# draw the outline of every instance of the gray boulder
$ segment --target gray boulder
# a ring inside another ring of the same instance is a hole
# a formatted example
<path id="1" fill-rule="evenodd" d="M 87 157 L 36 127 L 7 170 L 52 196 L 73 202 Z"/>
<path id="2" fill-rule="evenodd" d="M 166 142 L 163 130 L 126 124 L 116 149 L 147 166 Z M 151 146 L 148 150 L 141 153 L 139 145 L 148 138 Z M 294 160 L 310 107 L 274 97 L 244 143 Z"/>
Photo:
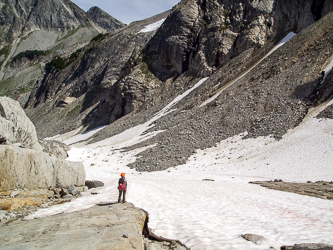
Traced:
<path id="1" fill-rule="evenodd" d="M 241 237 L 248 241 L 250 241 L 256 244 L 260 244 L 264 239 L 264 237 L 260 235 L 252 234 L 243 234 L 245 235 L 241 235 Z"/>
<path id="2" fill-rule="evenodd" d="M 76 196 L 79 196 L 81 192 L 73 185 L 69 186 L 67 189 L 69 194 Z"/>
<path id="3" fill-rule="evenodd" d="M 15 143 L 19 143 L 21 147 L 35 150 L 42 151 L 43 147 L 39 144 L 35 127 L 31 120 L 27 117 L 25 113 L 17 101 L 12 100 L 11 98 L 5 97 L 0 97 L 0 137 L 5 137 L 7 141 L 13 144 Z"/>
<path id="4" fill-rule="evenodd" d="M 85 186 L 89 187 L 88 188 L 88 189 L 100 187 L 104 186 L 104 183 L 100 181 L 91 181 L 87 180 L 86 182 L 85 180 Z"/>

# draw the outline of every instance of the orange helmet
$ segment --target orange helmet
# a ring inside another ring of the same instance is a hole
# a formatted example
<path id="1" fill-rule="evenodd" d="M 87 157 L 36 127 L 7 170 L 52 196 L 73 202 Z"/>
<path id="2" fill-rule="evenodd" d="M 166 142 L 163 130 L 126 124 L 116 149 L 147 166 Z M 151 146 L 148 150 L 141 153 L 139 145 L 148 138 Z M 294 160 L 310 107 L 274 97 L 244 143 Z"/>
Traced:
<path id="1" fill-rule="evenodd" d="M 121 173 L 121 177 L 124 177 L 125 175 L 125 173 Z"/>

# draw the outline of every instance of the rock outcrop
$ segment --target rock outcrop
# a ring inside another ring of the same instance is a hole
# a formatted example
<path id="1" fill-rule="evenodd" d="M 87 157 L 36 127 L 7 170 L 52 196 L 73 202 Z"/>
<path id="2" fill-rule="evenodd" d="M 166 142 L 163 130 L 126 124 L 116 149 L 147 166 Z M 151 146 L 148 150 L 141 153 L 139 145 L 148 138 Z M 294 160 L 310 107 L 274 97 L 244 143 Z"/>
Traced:
<path id="1" fill-rule="evenodd" d="M 21 147 L 35 150 L 40 151 L 44 148 L 39 144 L 35 127 L 31 121 L 26 115 L 24 111 L 20 106 L 18 102 L 12 100 L 12 99 L 4 97 L 0 97 L 0 137 L 5 137 L 7 141 L 12 144 L 19 144 Z"/>
<path id="2" fill-rule="evenodd" d="M 281 250 L 333 250 L 333 245 L 317 243 L 304 243 L 302 244 L 296 244 L 293 246 L 283 246 L 282 245 Z"/>
<path id="3" fill-rule="evenodd" d="M 88 209 L 67 214 L 61 214 L 48 217 L 24 221 L 16 220 L 5 226 L 0 226 L 0 245 L 1 249 L 12 249 L 13 247 L 22 249 L 41 248 L 51 249 L 55 248 L 68 249 L 70 245 L 70 249 L 112 249 L 116 250 L 145 249 L 153 249 L 157 250 L 168 249 L 186 250 L 187 248 L 176 242 L 155 242 L 143 237 L 144 233 L 147 229 L 147 216 L 145 212 L 135 207 L 129 203 L 121 204 L 110 203 L 98 205 Z"/>
<path id="4" fill-rule="evenodd" d="M 186 71 L 190 70 L 203 77 L 211 75 L 217 69 L 223 66 L 233 58 L 250 49 L 254 49 L 254 53 L 260 53 L 258 50 L 266 45 L 268 50 L 275 43 L 291 31 L 298 33 L 322 17 L 322 4 L 326 2 L 325 14 L 333 10 L 330 1 L 315 1 L 311 0 L 299 1 L 290 1 L 286 0 L 278 1 L 265 0 L 259 1 L 238 0 L 202 1 L 188 0 L 181 2 L 175 6 L 171 14 L 149 42 L 146 52 L 152 58 L 147 58 L 147 61 L 161 79 L 166 79 L 180 75 Z M 317 18 L 314 13 L 318 13 Z"/>
<path id="5" fill-rule="evenodd" d="M 85 171 L 82 163 L 76 162 L 71 162 L 51 156 L 51 154 L 43 152 L 43 147 L 39 144 L 35 128 L 32 123 L 20 107 L 17 101 L 4 97 L 0 97 L 0 137 L 6 138 L 5 142 L 0 145 L 0 191 L 12 190 L 16 188 L 25 188 L 30 189 L 56 187 L 67 187 L 73 185 L 80 186 L 84 186 L 85 180 Z M 63 152 L 57 155 L 63 155 Z"/>
<path id="6" fill-rule="evenodd" d="M 330 182 L 318 181 L 314 183 L 313 182 L 301 183 L 295 183 L 285 182 L 276 180 L 274 181 L 259 181 L 249 182 L 253 184 L 258 184 L 264 187 L 266 187 L 270 189 L 278 190 L 288 192 L 297 193 L 297 194 L 310 196 L 318 198 L 325 199 L 333 200 L 333 182 Z"/>

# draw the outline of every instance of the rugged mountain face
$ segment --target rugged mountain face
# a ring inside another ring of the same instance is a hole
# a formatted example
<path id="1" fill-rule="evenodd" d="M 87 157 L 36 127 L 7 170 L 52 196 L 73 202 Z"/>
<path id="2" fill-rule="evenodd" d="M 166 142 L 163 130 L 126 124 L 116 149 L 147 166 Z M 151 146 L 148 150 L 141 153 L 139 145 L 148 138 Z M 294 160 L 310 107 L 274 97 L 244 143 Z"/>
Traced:
<path id="1" fill-rule="evenodd" d="M 332 59 L 333 6 L 330 1 L 295 0 L 291 1 L 279 0 L 271 1 L 183 0 L 169 12 L 130 25 L 107 34 L 97 36 L 85 47 L 68 56 L 62 56 L 47 66 L 37 81 L 26 103 L 26 111 L 36 126 L 39 136 L 46 137 L 75 130 L 77 133 L 103 125 L 111 124 L 96 134 L 93 141 L 101 140 L 136 125 L 146 122 L 177 96 L 192 87 L 203 77 L 208 77 L 205 82 L 194 90 L 175 106 L 176 110 L 154 121 L 155 126 L 148 131 L 163 131 L 153 138 L 127 149 L 155 144 L 155 146 L 141 153 L 141 157 L 131 166 L 143 171 L 159 170 L 184 163 L 194 149 L 214 146 L 217 142 L 234 135 L 242 133 L 247 137 L 271 135 L 278 139 L 289 129 L 298 125 L 312 106 L 332 98 L 331 72 L 324 80 L 322 72 Z M 143 27 L 166 18 L 159 30 L 145 33 L 139 32 Z M 297 35 L 283 46 L 268 54 L 290 31 Z"/>
<path id="2" fill-rule="evenodd" d="M 44 1 L 30 0 L 5 0 L 1 1 L 0 30 L 0 94 L 10 96 L 16 98 L 31 91 L 37 78 L 41 75 L 47 63 L 59 56 L 66 56 L 74 52 L 87 44 L 93 37 L 102 32 L 108 32 L 125 25 L 115 19 L 103 13 L 104 28 L 98 24 L 101 20 L 95 21 L 92 17 L 70 1 L 64 0 L 48 0 Z M 109 21 L 109 25 L 105 25 Z"/>
<path id="3" fill-rule="evenodd" d="M 157 32 L 148 45 L 147 54 L 152 55 L 150 63 L 153 70 L 158 72 L 157 76 L 163 79 L 174 76 L 178 76 L 188 70 L 193 70 L 200 76 L 209 76 L 217 69 L 223 66 L 233 58 L 243 52 L 252 49 L 254 54 L 259 53 L 259 49 L 265 47 L 269 49 L 287 34 L 292 31 L 297 33 L 313 23 L 333 8 L 327 1 L 287 1 L 283 0 L 275 1 L 268 0 L 260 1 L 230 1 L 226 0 L 214 1 L 201 1 L 187 0 L 175 6 L 169 18 Z"/>
<path id="4" fill-rule="evenodd" d="M 63 58 L 64 62 L 69 65 L 63 69 L 52 67 L 48 68 L 38 80 L 26 105 L 27 111 L 38 129 L 40 136 L 45 137 L 53 134 L 64 133 L 82 126 L 92 128 L 97 126 L 109 124 L 123 116 L 142 108 L 161 92 L 163 85 L 149 70 L 147 65 L 142 62 L 142 50 L 154 32 L 137 33 L 144 27 L 166 17 L 167 12 L 149 19 L 134 23 L 121 31 L 96 37 L 90 44 L 76 54 L 77 59 L 69 63 L 70 58 Z M 53 126 L 56 122 L 60 126 Z M 47 129 L 46 124 L 50 124 Z"/>
<path id="5" fill-rule="evenodd" d="M 12 43 L 17 37 L 24 36 L 30 32 L 36 30 L 54 30 L 63 31 L 75 29 L 81 25 L 86 26 L 90 24 L 88 20 L 85 17 L 85 12 L 69 1 L 47 0 L 48 1 L 28 0 L 20 0 L 16 1 L 4 0 L 1 3 L 1 15 L 0 19 L 1 25 L 1 44 L 5 43 Z"/>
<path id="6" fill-rule="evenodd" d="M 274 52 L 262 61 L 246 75 L 234 82 L 229 79 L 234 79 L 233 75 L 239 68 L 244 58 L 242 54 L 232 60 L 214 74 L 201 86 L 191 93 L 176 106 L 177 110 L 171 114 L 161 118 L 155 123 L 155 128 L 146 132 L 159 131 L 164 131 L 148 141 L 134 146 L 133 148 L 150 145 L 157 143 L 155 147 L 149 149 L 140 154 L 141 158 L 131 166 L 141 170 L 152 170 L 163 169 L 185 163 L 186 159 L 193 153 L 192 148 L 202 148 L 213 147 L 216 143 L 229 137 L 243 133 L 244 138 L 271 135 L 278 139 L 290 129 L 296 126 L 303 120 L 309 108 L 320 102 L 324 102 L 332 98 L 332 91 L 328 91 L 332 86 L 332 81 L 327 77 L 323 83 L 321 72 L 332 59 L 333 43 L 333 38 L 330 34 L 333 27 L 332 13 L 326 17 L 302 31 L 284 46 Z"/>
<path id="7" fill-rule="evenodd" d="M 107 13 L 101 9 L 97 7 L 93 7 L 89 9 L 87 13 L 91 18 L 96 23 L 101 27 L 108 31 L 110 31 L 126 26 L 126 25 L 114 18 Z"/>

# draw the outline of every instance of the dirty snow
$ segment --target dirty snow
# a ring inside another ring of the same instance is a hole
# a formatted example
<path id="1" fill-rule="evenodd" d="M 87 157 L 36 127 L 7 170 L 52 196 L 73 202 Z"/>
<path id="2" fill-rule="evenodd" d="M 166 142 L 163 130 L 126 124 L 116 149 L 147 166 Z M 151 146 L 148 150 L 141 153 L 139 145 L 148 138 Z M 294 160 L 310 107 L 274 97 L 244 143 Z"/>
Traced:
<path id="1" fill-rule="evenodd" d="M 116 202 L 118 194 L 117 183 L 120 173 L 125 171 L 128 183 L 127 201 L 150 212 L 149 226 L 155 234 L 174 239 L 178 239 L 192 249 L 267 249 L 271 247 L 278 249 L 283 245 L 292 245 L 298 243 L 322 243 L 333 244 L 333 201 L 267 189 L 257 185 L 249 184 L 249 181 L 279 179 L 299 182 L 324 180 L 333 182 L 333 119 L 315 119 L 316 115 L 333 101 L 310 111 L 305 120 L 297 127 L 291 130 L 278 141 L 270 137 L 261 137 L 254 139 L 242 139 L 247 132 L 222 141 L 214 147 L 198 151 L 189 158 L 186 164 L 158 172 L 138 172 L 125 166 L 135 160 L 135 155 L 147 148 L 124 152 L 120 148 L 146 139 L 155 134 L 143 135 L 144 132 L 152 126 L 152 122 L 169 112 L 174 105 L 193 89 L 204 83 L 204 79 L 192 88 L 174 100 L 151 120 L 144 124 L 134 127 L 104 141 L 90 145 L 72 146 L 68 160 L 84 162 L 87 180 L 98 180 L 104 182 L 105 186 L 84 193 L 72 202 L 40 210 L 26 218 L 30 219 L 60 213 L 67 213 L 87 208 L 101 202 Z M 244 240 L 240 235 L 246 233 L 262 235 L 265 239 L 257 244 Z M 87 138 L 87 133 L 70 140 L 71 143 Z M 215 181 L 202 181 L 209 178 Z M 97 195 L 90 194 L 97 191 Z"/>

